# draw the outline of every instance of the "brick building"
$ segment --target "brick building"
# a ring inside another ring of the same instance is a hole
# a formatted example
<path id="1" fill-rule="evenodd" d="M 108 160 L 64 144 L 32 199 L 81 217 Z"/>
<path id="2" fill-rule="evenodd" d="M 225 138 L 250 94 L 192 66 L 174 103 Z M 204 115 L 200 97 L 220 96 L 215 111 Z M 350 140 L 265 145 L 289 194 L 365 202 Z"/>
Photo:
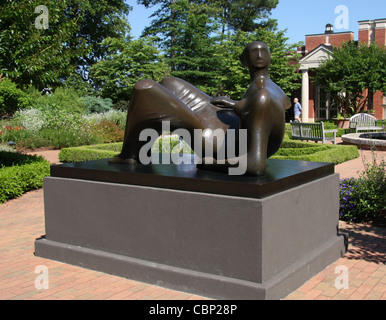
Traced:
<path id="1" fill-rule="evenodd" d="M 303 109 L 302 114 L 302 122 L 312 122 L 320 120 L 330 119 L 336 116 L 338 111 L 331 103 L 330 94 L 317 85 L 311 80 L 321 63 L 330 56 L 334 47 L 340 47 L 344 42 L 355 41 L 354 36 L 354 32 L 334 32 L 333 27 L 330 23 L 326 25 L 325 33 L 321 34 L 305 35 L 305 45 L 298 50 L 303 56 L 300 61 L 300 71 L 302 74 L 302 88 L 297 92 L 294 95 L 300 98 Z M 386 18 L 382 19 L 359 21 L 358 41 L 369 44 L 375 42 L 382 45 L 386 45 Z M 386 119 L 386 114 L 385 110 L 386 104 L 386 100 L 383 92 L 377 92 L 374 96 L 373 108 L 378 119 Z"/>

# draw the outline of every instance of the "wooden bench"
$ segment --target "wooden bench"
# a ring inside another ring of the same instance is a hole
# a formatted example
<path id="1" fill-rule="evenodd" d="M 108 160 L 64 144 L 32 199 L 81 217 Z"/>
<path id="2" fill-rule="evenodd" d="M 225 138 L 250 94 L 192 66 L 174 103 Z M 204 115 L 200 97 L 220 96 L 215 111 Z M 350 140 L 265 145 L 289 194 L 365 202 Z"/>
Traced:
<path id="1" fill-rule="evenodd" d="M 309 123 L 295 122 L 291 122 L 292 139 L 297 140 L 309 140 L 317 142 L 321 140 L 323 144 L 327 141 L 332 141 L 336 145 L 336 134 L 338 130 L 334 129 L 335 130 L 325 130 L 323 122 L 317 123 Z M 334 135 L 331 137 L 326 135 L 326 133 L 331 133 Z"/>
<path id="2" fill-rule="evenodd" d="M 378 127 L 377 124 L 377 119 L 373 116 L 364 113 L 360 113 L 355 115 L 350 118 L 349 128 L 351 129 L 355 129 L 356 132 L 363 131 L 372 131 L 383 130 L 383 127 Z"/>

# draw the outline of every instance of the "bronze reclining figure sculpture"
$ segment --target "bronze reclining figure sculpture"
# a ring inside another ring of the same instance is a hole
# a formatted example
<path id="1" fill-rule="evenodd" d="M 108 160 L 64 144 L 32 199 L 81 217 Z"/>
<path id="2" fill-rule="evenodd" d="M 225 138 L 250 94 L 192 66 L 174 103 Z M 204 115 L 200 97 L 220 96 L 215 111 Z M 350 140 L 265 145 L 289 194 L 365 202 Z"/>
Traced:
<path id="1" fill-rule="evenodd" d="M 225 97 L 216 97 L 212 98 L 184 80 L 173 77 L 164 78 L 160 83 L 150 80 L 142 80 L 135 84 L 128 113 L 122 152 L 114 158 L 110 159 L 110 163 L 128 163 L 135 164 L 140 162 L 139 152 L 146 142 L 140 141 L 139 136 L 143 129 L 151 128 L 161 132 L 162 128 L 162 122 L 169 121 L 171 130 L 182 128 L 187 130 L 193 138 L 195 130 L 200 129 L 206 132 L 202 137 L 202 149 L 193 151 L 203 159 L 201 168 L 208 168 L 212 169 L 216 167 L 216 152 L 214 156 L 214 164 L 206 166 L 205 146 L 209 144 L 213 150 L 218 150 L 219 145 L 224 144 L 226 139 L 214 139 L 213 132 L 218 129 L 226 131 L 231 128 L 236 129 L 246 129 L 247 135 L 247 141 L 236 141 L 236 143 L 246 143 L 246 175 L 263 176 L 266 171 L 267 159 L 275 153 L 280 147 L 284 137 L 285 125 L 285 110 L 290 107 L 290 101 L 281 88 L 271 81 L 268 74 L 270 62 L 270 51 L 266 44 L 256 41 L 247 45 L 240 59 L 243 65 L 250 70 L 251 84 L 240 101 L 235 101 Z M 193 140 L 190 146 L 194 146 Z"/>

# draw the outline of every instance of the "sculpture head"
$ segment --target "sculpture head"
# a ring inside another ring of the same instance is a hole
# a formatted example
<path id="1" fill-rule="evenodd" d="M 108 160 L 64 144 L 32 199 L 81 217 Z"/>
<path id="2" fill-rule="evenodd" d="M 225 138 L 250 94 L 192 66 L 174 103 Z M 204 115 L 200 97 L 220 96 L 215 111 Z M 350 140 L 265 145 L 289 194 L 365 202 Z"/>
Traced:
<path id="1" fill-rule="evenodd" d="M 255 70 L 268 69 L 270 65 L 271 60 L 270 55 L 270 51 L 268 47 L 265 43 L 259 41 L 255 41 L 247 45 L 242 54 L 240 60 L 244 66 L 250 70 Z"/>

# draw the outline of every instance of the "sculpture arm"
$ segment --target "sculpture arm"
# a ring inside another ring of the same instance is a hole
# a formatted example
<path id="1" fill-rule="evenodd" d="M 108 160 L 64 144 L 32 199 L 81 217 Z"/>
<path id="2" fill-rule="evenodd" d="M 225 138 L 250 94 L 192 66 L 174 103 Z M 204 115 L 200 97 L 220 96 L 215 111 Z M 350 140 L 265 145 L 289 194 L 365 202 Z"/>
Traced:
<path id="1" fill-rule="evenodd" d="M 211 104 L 218 106 L 216 107 L 225 108 L 231 108 L 233 109 L 236 105 L 238 101 L 236 101 L 224 96 L 218 96 L 220 97 L 215 97 L 211 99 Z"/>

